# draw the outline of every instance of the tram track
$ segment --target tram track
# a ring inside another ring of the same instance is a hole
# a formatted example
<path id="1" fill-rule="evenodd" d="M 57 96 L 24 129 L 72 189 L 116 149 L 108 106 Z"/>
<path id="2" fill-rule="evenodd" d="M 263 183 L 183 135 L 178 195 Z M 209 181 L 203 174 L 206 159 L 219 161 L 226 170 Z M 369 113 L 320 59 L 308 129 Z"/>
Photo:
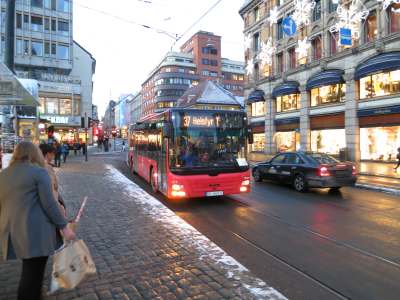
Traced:
<path id="1" fill-rule="evenodd" d="M 239 227 L 235 229 L 235 224 L 227 224 L 224 219 L 214 218 L 220 213 L 230 209 L 229 205 L 217 205 L 218 213 L 214 209 L 208 209 L 214 206 L 209 202 L 204 203 L 200 201 L 177 204 L 167 200 L 160 194 L 154 195 L 149 187 L 143 179 L 131 174 L 124 164 L 123 171 L 130 179 L 134 181 L 164 204 L 174 211 L 189 223 L 201 231 L 214 241 L 213 236 L 218 235 L 225 237 L 229 235 L 244 244 L 261 258 L 265 257 L 264 261 L 274 261 L 299 276 L 310 282 L 311 285 L 318 287 L 336 299 L 351 299 L 358 298 L 354 292 L 344 285 L 334 280 L 329 279 L 325 276 L 321 276 L 320 270 L 314 269 L 312 265 L 307 265 L 290 257 L 279 251 L 279 248 L 269 247 L 263 240 L 249 234 L 243 232 Z M 290 221 L 275 213 L 267 209 L 259 209 L 248 203 L 238 196 L 234 196 L 230 197 L 226 196 L 221 199 L 237 207 L 240 206 L 253 213 L 273 221 L 288 229 L 282 229 L 285 230 L 299 232 L 299 235 L 304 234 L 310 237 L 310 241 L 315 239 L 322 240 L 335 246 L 335 249 L 346 249 L 344 250 L 338 250 L 337 256 L 344 251 L 348 251 L 350 257 L 356 256 L 349 253 L 355 253 L 357 257 L 361 257 L 369 258 L 365 261 L 370 267 L 370 260 L 376 261 L 376 263 L 388 266 L 380 269 L 394 268 L 400 270 L 400 264 L 395 261 L 354 245 L 316 231 L 307 226 Z M 348 210 L 350 209 L 339 205 L 331 205 L 336 208 Z M 392 273 L 398 274 L 396 270 L 390 269 Z M 359 280 L 365 277 L 360 273 Z M 334 264 L 334 261 L 327 264 Z M 342 267 L 346 268 L 347 263 Z M 209 228 L 213 228 L 210 232 Z M 198 224 L 201 225 L 199 229 Z"/>
<path id="2" fill-rule="evenodd" d="M 271 213 L 267 213 L 251 206 L 246 205 L 248 209 L 264 216 L 272 218 L 278 222 L 285 224 L 293 229 L 298 231 L 302 231 L 333 243 L 337 245 L 351 250 L 384 263 L 395 267 L 400 269 L 400 264 L 387 258 L 378 255 L 362 249 L 351 244 L 340 241 L 339 240 L 320 233 L 300 224 L 292 223 L 281 218 L 281 217 Z M 229 198 L 234 200 L 243 204 L 243 202 L 236 198 L 230 197 Z"/>

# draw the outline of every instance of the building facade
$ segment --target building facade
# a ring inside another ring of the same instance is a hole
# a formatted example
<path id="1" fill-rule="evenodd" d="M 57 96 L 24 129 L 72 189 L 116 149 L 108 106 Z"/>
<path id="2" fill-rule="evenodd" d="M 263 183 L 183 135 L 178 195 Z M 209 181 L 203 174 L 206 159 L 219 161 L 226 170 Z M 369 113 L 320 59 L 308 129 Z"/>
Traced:
<path id="1" fill-rule="evenodd" d="M 146 116 L 154 112 L 159 112 L 167 108 L 175 106 L 177 101 L 190 86 L 196 85 L 201 81 L 209 80 L 219 82 L 229 91 L 238 96 L 243 96 L 244 72 L 244 64 L 241 62 L 233 61 L 225 58 L 221 58 L 221 37 L 217 36 L 212 33 L 203 31 L 199 31 L 183 44 L 179 52 L 171 52 L 166 55 L 161 62 L 151 73 L 142 86 L 142 117 Z"/>
<path id="2" fill-rule="evenodd" d="M 140 92 L 134 95 L 131 102 L 130 103 L 130 123 L 132 124 L 137 122 L 140 120 L 142 112 L 141 113 L 142 107 L 142 96 Z"/>
<path id="3" fill-rule="evenodd" d="M 24 107 L 18 109 L 16 134 L 23 137 L 30 132 L 31 138 L 38 137 L 43 140 L 47 140 L 46 127 L 53 126 L 55 138 L 62 141 L 67 141 L 79 139 L 84 139 L 85 135 L 79 130 L 81 123 L 81 116 L 91 116 L 92 110 L 92 76 L 95 70 L 95 60 L 91 54 L 73 40 L 73 9 L 71 0 L 16 0 L 15 29 L 15 70 L 18 77 L 38 80 L 40 105 L 39 109 Z M 5 15 L 6 1 L 1 0 L 1 6 L 2 14 Z M 1 38 L 3 44 L 5 31 L 4 23 L 1 25 Z M 1 47 L 2 53 L 4 56 L 4 47 Z"/>
<path id="4" fill-rule="evenodd" d="M 303 149 L 328 153 L 335 155 L 343 152 L 352 161 L 367 160 L 389 161 L 395 160 L 397 149 L 400 145 L 400 14 L 396 12 L 400 5 L 393 4 L 383 10 L 382 3 L 375 1 L 356 1 L 359 10 L 369 10 L 366 20 L 362 20 L 352 29 L 359 32 L 358 36 L 351 36 L 351 45 L 341 46 L 339 33 L 329 30 L 338 22 L 337 5 L 331 0 L 317 0 L 310 16 L 309 24 L 298 27 L 296 34 L 286 33 L 285 18 L 294 14 L 293 0 L 283 2 L 268 1 L 246 1 L 239 12 L 244 21 L 244 34 L 250 42 L 245 52 L 246 61 L 253 64 L 249 66 L 249 74 L 246 79 L 245 97 L 254 139 L 252 151 L 270 154 L 282 151 Z M 270 38 L 275 48 L 271 64 L 264 64 L 258 59 L 262 43 L 266 43 Z M 271 11 L 275 6 L 279 8 L 276 23 L 270 22 Z M 299 47 L 299 41 L 307 41 L 306 47 Z M 345 2 L 343 7 L 347 9 L 352 2 Z"/>

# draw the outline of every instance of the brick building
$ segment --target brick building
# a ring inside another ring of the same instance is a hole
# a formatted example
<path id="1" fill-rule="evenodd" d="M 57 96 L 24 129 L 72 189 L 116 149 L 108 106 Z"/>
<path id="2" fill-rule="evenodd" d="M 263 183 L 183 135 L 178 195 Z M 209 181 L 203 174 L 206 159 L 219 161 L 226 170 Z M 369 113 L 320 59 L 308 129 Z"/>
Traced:
<path id="1" fill-rule="evenodd" d="M 142 85 L 142 117 L 176 105 L 176 101 L 183 95 L 187 88 L 206 80 L 218 82 L 226 89 L 237 96 L 243 96 L 244 70 L 244 63 L 227 59 L 221 57 L 221 37 L 209 32 L 199 31 L 183 44 L 179 52 L 169 52 L 152 72 Z"/>

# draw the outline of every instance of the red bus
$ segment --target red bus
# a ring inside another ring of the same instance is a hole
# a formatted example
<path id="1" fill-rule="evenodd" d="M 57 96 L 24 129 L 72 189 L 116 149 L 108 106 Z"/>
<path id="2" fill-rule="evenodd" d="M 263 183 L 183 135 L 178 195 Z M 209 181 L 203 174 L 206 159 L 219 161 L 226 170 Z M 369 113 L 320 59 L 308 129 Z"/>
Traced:
<path id="1" fill-rule="evenodd" d="M 169 198 L 195 198 L 243 193 L 248 193 L 250 189 L 250 169 L 245 157 L 246 150 L 247 124 L 246 114 L 242 111 L 183 109 L 173 108 L 162 113 L 153 115 L 129 127 L 129 146 L 128 163 L 132 172 L 136 173 L 150 183 L 153 191 L 162 193 Z"/>

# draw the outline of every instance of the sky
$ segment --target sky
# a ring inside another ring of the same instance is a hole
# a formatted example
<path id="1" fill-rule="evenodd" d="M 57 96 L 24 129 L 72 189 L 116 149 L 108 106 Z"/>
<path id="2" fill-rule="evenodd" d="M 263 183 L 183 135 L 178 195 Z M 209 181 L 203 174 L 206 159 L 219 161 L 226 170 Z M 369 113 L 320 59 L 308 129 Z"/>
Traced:
<path id="1" fill-rule="evenodd" d="M 157 28 L 180 36 L 218 0 L 89 0 L 74 0 L 74 39 L 91 53 L 96 60 L 96 71 L 94 78 L 93 103 L 99 106 L 99 116 L 102 116 L 110 99 L 117 99 L 120 94 L 140 92 L 141 85 L 167 52 L 171 49 L 174 39 L 165 34 L 157 33 Z M 175 50 L 195 33 L 200 30 L 209 31 L 222 36 L 222 56 L 235 60 L 244 60 L 243 33 L 243 22 L 238 12 L 244 1 L 240 0 L 222 0 L 214 9 L 179 40 L 174 49 Z M 151 26 L 156 29 L 148 29 L 136 24 Z"/>

